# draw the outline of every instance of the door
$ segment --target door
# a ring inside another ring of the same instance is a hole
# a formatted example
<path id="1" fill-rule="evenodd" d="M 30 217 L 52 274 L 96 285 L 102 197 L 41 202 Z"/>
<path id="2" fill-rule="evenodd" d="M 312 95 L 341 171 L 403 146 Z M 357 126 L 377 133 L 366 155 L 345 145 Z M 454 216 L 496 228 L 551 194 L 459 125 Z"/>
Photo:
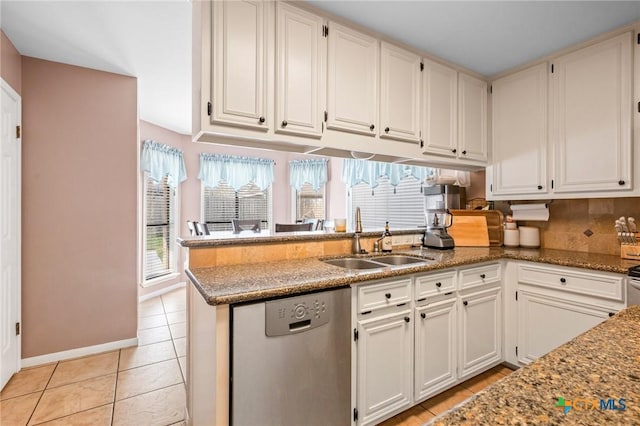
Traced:
<path id="1" fill-rule="evenodd" d="M 225 124 L 267 130 L 269 121 L 266 115 L 266 32 L 267 28 L 266 13 L 266 3 L 259 1 L 243 1 L 217 1 L 212 3 L 213 15 L 212 48 L 213 46 L 212 105 L 211 119 L 213 124 Z"/>
<path id="2" fill-rule="evenodd" d="M 632 160 L 631 153 L 632 76 L 631 45 L 632 32 L 628 32 L 608 40 L 563 56 L 553 61 L 550 79 L 551 122 L 550 132 L 552 145 L 555 149 L 555 192 L 584 192 L 632 190 L 631 173 Z"/>
<path id="3" fill-rule="evenodd" d="M 276 132 L 321 137 L 324 105 L 320 103 L 320 98 L 325 99 L 324 95 L 326 42 L 323 36 L 323 18 L 284 3 L 276 3 L 277 11 L 276 62 L 277 66 L 276 87 L 276 115 L 275 126 Z"/>
<path id="4" fill-rule="evenodd" d="M 420 139 L 420 87 L 421 73 L 420 56 L 385 42 L 381 42 L 380 76 L 381 80 L 380 107 L 380 137 L 418 143 Z"/>
<path id="5" fill-rule="evenodd" d="M 376 129 L 378 105 L 378 40 L 369 36 L 330 21 L 328 37 L 328 75 L 327 128 L 349 131 L 372 136 L 376 134 Z"/>
<path id="6" fill-rule="evenodd" d="M 453 157 L 457 157 L 457 104 L 458 100 L 457 91 L 458 84 L 457 79 L 457 71 L 443 65 L 424 59 L 424 65 L 422 89 L 423 93 L 422 127 L 423 137 L 423 153 Z"/>
<path id="7" fill-rule="evenodd" d="M 20 369 L 20 338 L 15 327 L 20 321 L 21 257 L 21 152 L 20 136 L 17 129 L 21 122 L 21 98 L 5 81 L 0 79 L 2 94 L 1 102 L 2 120 L 2 134 L 0 144 L 0 389 L 7 383 L 11 376 Z"/>
<path id="8" fill-rule="evenodd" d="M 499 362 L 502 357 L 501 343 L 502 339 L 502 329 L 500 288 L 489 289 L 461 296 L 460 317 L 461 324 L 460 349 L 460 379 L 465 379 Z"/>
<path id="9" fill-rule="evenodd" d="M 492 83 L 492 170 L 493 176 L 489 190 L 495 195 L 534 195 L 547 193 L 550 189 L 547 180 L 547 85 L 548 65 L 546 62 L 497 80 Z"/>
<path id="10" fill-rule="evenodd" d="M 378 423 L 385 415 L 403 408 L 407 408 L 411 405 L 413 337 L 411 319 L 411 311 L 405 311 L 358 322 L 357 361 L 357 394 L 358 424 L 364 426 Z"/>
<path id="11" fill-rule="evenodd" d="M 605 308 L 600 308 L 551 296 L 523 290 L 519 290 L 517 303 L 518 315 L 518 361 L 526 364 L 540 357 L 600 323 L 609 317 L 609 311 Z"/>
<path id="12" fill-rule="evenodd" d="M 467 75 L 459 72 L 458 77 L 458 106 L 459 110 L 458 121 L 458 157 L 464 159 L 486 162 L 488 157 L 487 152 L 487 82 Z"/>
<path id="13" fill-rule="evenodd" d="M 456 383 L 457 377 L 457 344 L 456 298 L 454 297 L 448 300 L 421 307 L 416 308 L 415 323 L 415 382 L 414 397 L 415 401 L 423 400 Z"/>

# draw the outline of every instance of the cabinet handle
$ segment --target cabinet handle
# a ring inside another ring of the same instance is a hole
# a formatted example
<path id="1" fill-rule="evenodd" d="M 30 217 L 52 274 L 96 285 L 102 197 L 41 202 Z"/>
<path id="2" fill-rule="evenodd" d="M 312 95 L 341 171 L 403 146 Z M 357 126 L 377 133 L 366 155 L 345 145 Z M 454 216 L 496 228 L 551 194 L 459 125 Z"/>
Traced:
<path id="1" fill-rule="evenodd" d="M 388 300 L 389 299 L 391 298 L 391 294 L 390 293 L 386 293 L 385 296 Z"/>
<path id="2" fill-rule="evenodd" d="M 409 316 L 405 316 L 404 319 L 405 322 L 408 323 L 410 322 L 410 318 Z"/>
<path id="3" fill-rule="evenodd" d="M 612 312 L 608 313 L 609 318 L 610 317 L 612 317 L 616 314 Z"/>
<path id="4" fill-rule="evenodd" d="M 625 185 L 625 181 L 623 180 L 619 180 L 618 184 L 621 185 L 619 186 Z"/>
<path id="5" fill-rule="evenodd" d="M 538 185 L 537 188 L 538 190 L 542 190 L 543 188 L 543 186 L 542 185 Z"/>
<path id="6" fill-rule="evenodd" d="M 436 287 L 440 288 L 442 285 L 442 283 L 440 282 L 436 282 L 435 285 Z"/>
<path id="7" fill-rule="evenodd" d="M 373 131 L 375 127 L 374 124 L 371 124 L 369 127 L 371 131 Z"/>
<path id="8" fill-rule="evenodd" d="M 467 153 L 466 149 L 465 151 L 464 149 L 462 152 L 463 155 L 466 155 Z"/>
<path id="9" fill-rule="evenodd" d="M 466 306 L 468 305 L 468 301 L 463 301 L 463 305 Z"/>
<path id="10" fill-rule="evenodd" d="M 565 282 L 566 284 L 566 279 L 564 278 L 560 278 L 560 282 L 564 284 Z"/>
<path id="11" fill-rule="evenodd" d="M 289 123 L 285 120 L 283 120 L 282 123 L 282 127 L 286 127 L 288 124 Z"/>
<path id="12" fill-rule="evenodd" d="M 259 119 L 259 123 L 261 123 L 261 124 L 265 122 L 266 121 L 265 117 L 261 116 Z"/>
<path id="13" fill-rule="evenodd" d="M 480 278 L 483 279 L 487 278 L 486 277 L 486 275 L 484 274 L 480 274 Z"/>
<path id="14" fill-rule="evenodd" d="M 387 127 L 384 129 L 385 133 L 389 133 L 390 129 L 391 128 Z"/>
<path id="15" fill-rule="evenodd" d="M 456 150 L 455 148 L 451 150 L 453 152 L 451 153 L 456 153 L 457 152 L 457 148 Z"/>
<path id="16" fill-rule="evenodd" d="M 426 313 L 421 313 L 420 315 L 422 319 L 425 319 L 426 317 Z"/>

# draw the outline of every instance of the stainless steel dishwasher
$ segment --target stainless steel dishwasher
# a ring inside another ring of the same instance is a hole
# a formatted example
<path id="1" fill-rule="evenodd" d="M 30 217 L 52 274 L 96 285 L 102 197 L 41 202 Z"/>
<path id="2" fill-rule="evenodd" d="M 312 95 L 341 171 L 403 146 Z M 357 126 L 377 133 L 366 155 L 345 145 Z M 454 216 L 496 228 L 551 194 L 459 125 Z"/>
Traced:
<path id="1" fill-rule="evenodd" d="M 351 338 L 350 315 L 351 293 L 348 287 L 257 303 L 231 305 L 231 384 L 230 413 L 232 426 L 275 426 L 350 425 L 351 385 Z"/>

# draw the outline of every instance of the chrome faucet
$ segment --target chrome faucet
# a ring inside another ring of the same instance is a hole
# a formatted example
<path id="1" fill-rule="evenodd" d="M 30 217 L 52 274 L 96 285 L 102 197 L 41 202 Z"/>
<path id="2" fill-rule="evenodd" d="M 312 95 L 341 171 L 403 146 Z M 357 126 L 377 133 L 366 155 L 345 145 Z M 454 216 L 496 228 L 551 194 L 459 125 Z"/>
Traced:
<path id="1" fill-rule="evenodd" d="M 361 214 L 360 207 L 357 207 L 356 210 L 356 217 L 355 222 L 356 220 L 355 229 L 355 233 L 361 233 L 363 232 L 362 227 Z"/>
<path id="2" fill-rule="evenodd" d="M 353 254 L 367 254 L 366 250 L 362 249 L 360 239 L 360 233 L 362 233 L 361 213 L 359 206 L 356 209 L 356 222 L 354 234 L 353 247 Z"/>

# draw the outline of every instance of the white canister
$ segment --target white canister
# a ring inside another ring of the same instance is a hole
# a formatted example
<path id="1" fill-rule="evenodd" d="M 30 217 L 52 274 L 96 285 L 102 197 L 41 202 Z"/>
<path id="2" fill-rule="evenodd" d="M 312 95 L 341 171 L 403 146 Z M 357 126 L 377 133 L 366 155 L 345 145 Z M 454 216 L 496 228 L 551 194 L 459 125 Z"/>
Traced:
<path id="1" fill-rule="evenodd" d="M 518 247 L 520 244 L 520 237 L 519 230 L 517 229 L 505 229 L 504 234 L 504 246 L 507 247 Z"/>
<path id="2" fill-rule="evenodd" d="M 520 232 L 520 246 L 527 248 L 540 248 L 540 235 L 539 228 L 535 227 L 522 226 L 519 228 Z"/>

